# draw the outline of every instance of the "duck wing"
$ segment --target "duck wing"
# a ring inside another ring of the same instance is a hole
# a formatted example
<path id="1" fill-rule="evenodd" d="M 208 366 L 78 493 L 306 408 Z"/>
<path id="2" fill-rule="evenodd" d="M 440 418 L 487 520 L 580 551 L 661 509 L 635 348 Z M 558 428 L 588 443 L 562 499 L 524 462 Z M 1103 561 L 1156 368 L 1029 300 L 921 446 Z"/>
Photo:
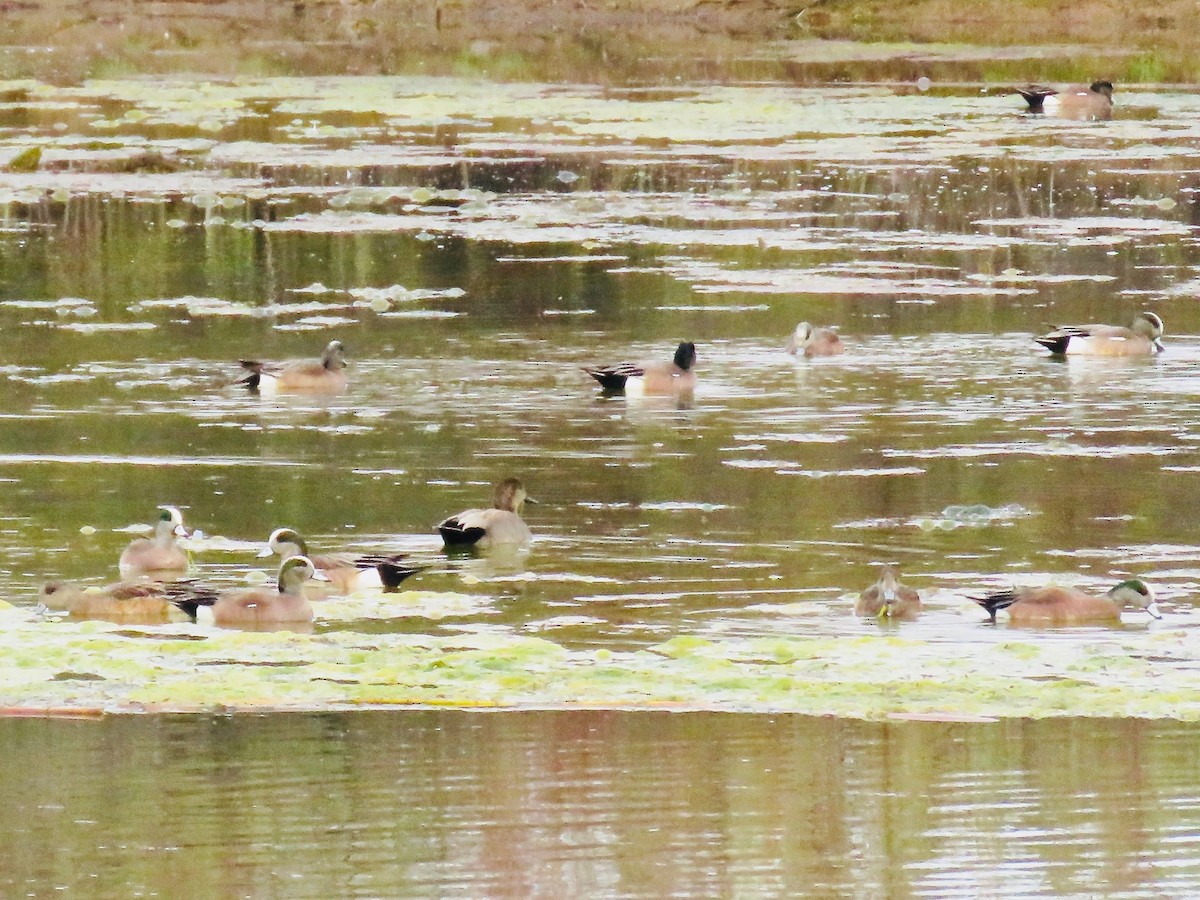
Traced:
<path id="1" fill-rule="evenodd" d="M 480 509 L 470 509 L 448 518 L 438 525 L 437 529 L 445 544 L 462 546 L 475 544 L 487 534 L 486 510 Z"/>

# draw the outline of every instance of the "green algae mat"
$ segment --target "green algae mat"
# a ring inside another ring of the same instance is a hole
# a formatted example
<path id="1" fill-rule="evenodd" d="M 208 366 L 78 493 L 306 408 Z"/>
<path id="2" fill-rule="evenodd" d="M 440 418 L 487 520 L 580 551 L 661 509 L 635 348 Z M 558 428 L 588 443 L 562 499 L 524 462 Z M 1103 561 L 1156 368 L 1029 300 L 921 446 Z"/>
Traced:
<path id="1" fill-rule="evenodd" d="M 1050 635 L 997 628 L 994 643 L 969 647 L 920 639 L 919 632 L 866 632 L 860 636 L 723 639 L 684 635 L 638 650 L 571 649 L 546 638 L 490 632 L 478 625 L 457 637 L 337 630 L 338 617 L 407 611 L 423 616 L 458 615 L 471 610 L 470 597 L 409 592 L 385 599 L 322 604 L 315 633 L 234 631 L 187 624 L 147 626 L 55 619 L 28 608 L 0 609 L 0 706 L 4 715 L 160 712 L 316 710 L 424 706 L 515 709 L 574 708 L 660 708 L 830 715 L 867 719 L 906 717 L 954 720 L 1011 717 L 1083 716 L 1200 719 L 1200 641 L 1190 628 L 1097 632 L 1097 641 L 1057 641 Z"/>

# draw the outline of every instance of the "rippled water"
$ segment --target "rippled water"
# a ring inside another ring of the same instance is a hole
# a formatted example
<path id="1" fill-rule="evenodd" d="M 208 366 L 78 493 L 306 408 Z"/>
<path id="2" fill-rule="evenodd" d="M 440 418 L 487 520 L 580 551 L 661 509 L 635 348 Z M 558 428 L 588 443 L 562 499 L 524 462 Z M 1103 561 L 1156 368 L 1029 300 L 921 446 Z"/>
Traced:
<path id="1" fill-rule="evenodd" d="M 239 584 L 254 565 L 249 551 L 280 525 L 298 527 L 316 547 L 406 550 L 429 566 L 412 584 L 423 591 L 453 591 L 469 599 L 446 616 L 318 620 L 318 631 L 539 635 L 569 648 L 644 648 L 683 634 L 721 642 L 746 637 L 875 636 L 878 626 L 849 615 L 881 561 L 899 563 L 929 610 L 904 636 L 962 648 L 962 656 L 1012 639 L 1012 631 L 985 627 L 969 596 L 988 588 L 1059 581 L 1100 589 L 1130 574 L 1157 588 L 1179 634 L 1194 626 L 1199 545 L 1197 156 L 1200 97 L 1152 88 L 1118 90 L 1117 119 L 1110 124 L 1031 119 L 1018 113 L 1019 101 L 977 88 L 682 86 L 674 95 L 442 79 L 96 82 L 79 86 L 13 85 L 0 109 L 0 156 L 38 145 L 39 172 L 0 174 L 0 587 L 6 600 L 31 607 L 44 579 L 110 580 L 130 527 L 165 502 L 183 507 L 189 524 L 226 540 L 201 543 L 195 556 L 201 575 Z M 458 729 L 488 747 L 492 729 L 514 729 L 509 752 L 544 746 L 542 729 L 616 727 L 602 747 L 585 740 L 563 752 L 586 757 L 564 787 L 535 762 L 517 772 L 462 757 L 413 764 L 445 792 L 408 782 L 394 799 L 346 813 L 347 859 L 378 859 L 403 836 L 356 845 L 359 818 L 430 807 L 453 824 L 409 831 L 429 845 L 386 883 L 436 893 L 527 893 L 530 884 L 657 895 L 672 878 L 694 893 L 772 893 L 828 883 L 831 890 L 964 894 L 950 873 L 987 871 L 995 893 L 1083 893 L 1105 880 L 1134 897 L 1176 877 L 1194 886 L 1183 825 L 1164 819 L 1192 802 L 1172 780 L 1158 808 L 1145 786 L 1131 799 L 1115 771 L 1094 804 L 1054 763 L 1001 761 L 1052 726 L 789 725 L 746 719 L 416 717 L 303 720 L 262 726 L 297 733 L 328 726 L 364 765 L 361 778 L 387 778 L 367 759 L 365 729 Z M 693 722 L 749 731 L 746 804 L 707 812 L 705 796 L 667 807 L 661 771 L 644 771 L 636 799 L 603 793 L 568 821 L 540 820 L 518 793 L 633 790 L 607 757 L 599 774 L 583 763 L 594 752 L 688 760 L 686 784 L 704 784 L 704 740 L 691 741 Z M 447 559 L 431 527 L 447 514 L 484 501 L 492 481 L 519 474 L 541 504 L 526 511 L 537 540 L 526 559 Z M 335 336 L 349 347 L 352 389 L 332 399 L 250 397 L 233 385 L 238 357 L 310 357 Z M 1152 308 L 1167 324 L 1167 353 L 1155 360 L 1051 360 L 1030 338 L 1056 322 L 1126 322 Z M 603 397 L 579 366 L 626 359 L 667 358 L 681 339 L 700 352 L 696 400 L 689 406 Z M 835 742 L 834 759 L 865 759 L 852 803 L 844 785 L 806 782 L 816 822 L 828 817 L 844 829 L 815 839 L 762 769 L 785 746 L 787 778 L 808 779 L 794 741 Z M 796 361 L 782 351 L 799 320 L 839 326 L 848 353 L 832 360 Z M 1144 725 L 1074 723 L 1066 759 L 1095 759 Z M 1021 638 L 1102 655 L 1117 636 L 1149 627 L 1129 612 L 1125 631 L 1083 627 Z M 172 723 L 11 724 L 95 737 L 145 731 L 167 742 L 202 726 Z M 512 790 L 520 814 L 455 804 L 456 777 Z M 510 872 L 503 861 L 516 841 L 589 846 L 586 858 L 551 851 L 545 864 Z M 906 754 L 947 753 L 961 762 L 909 795 Z M 315 894 L 387 890 L 323 868 Z M 320 794 L 333 760 L 306 744 L 316 772 L 293 779 Z M 1131 746 L 1181 748 L 1187 728 L 1154 731 Z M 234 891 L 254 891 L 258 862 L 229 874 Z M 770 869 L 803 844 L 804 867 Z M 986 765 L 973 761 L 976 740 L 995 748 Z M 253 750 L 230 750 L 234 766 L 253 764 Z M 644 857 L 605 848 L 648 842 Z M 210 726 L 252 733 L 261 720 Z M 1172 761 L 1144 777 L 1176 779 Z"/>
<path id="2" fill-rule="evenodd" d="M 184 882 L 196 896 L 854 896 L 1185 896 L 1194 894 L 1200 875 L 1195 829 L 1197 745 L 1193 726 L 1067 720 L 987 725 L 855 722 L 787 716 L 586 712 L 491 714 L 445 712 L 209 718 L 127 718 L 93 722 L 5 721 L 0 730 L 8 771 L 22 774 L 6 786 L 10 815 L 0 819 L 1 884 L 11 895 L 85 892 L 90 896 L 175 896 Z"/>

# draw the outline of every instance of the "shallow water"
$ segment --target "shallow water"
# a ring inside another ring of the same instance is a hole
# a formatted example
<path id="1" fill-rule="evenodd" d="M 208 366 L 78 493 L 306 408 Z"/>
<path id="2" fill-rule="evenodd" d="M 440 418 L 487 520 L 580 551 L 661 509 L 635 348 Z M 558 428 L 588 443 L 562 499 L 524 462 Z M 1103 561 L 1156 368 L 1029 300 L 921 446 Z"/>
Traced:
<path id="1" fill-rule="evenodd" d="M 993 724 L 866 723 L 791 716 L 585 712 L 487 714 L 433 711 L 301 716 L 119 718 L 96 722 L 9 720 L 0 723 L 6 767 L 9 816 L 0 818 L 1 884 L 9 895 L 177 896 L 183 883 L 194 896 L 566 896 L 613 897 L 709 896 L 1132 897 L 1194 895 L 1200 883 L 1195 829 L 1197 744 L 1194 725 L 1066 720 Z"/>
<path id="2" fill-rule="evenodd" d="M 317 545 L 410 549 L 432 562 L 425 589 L 461 588 L 465 566 L 443 561 L 430 526 L 449 512 L 487 500 L 489 482 L 518 473 L 542 504 L 527 511 L 539 539 L 519 581 L 488 582 L 490 627 L 551 632 L 566 642 L 636 644 L 678 631 L 859 631 L 845 603 L 890 558 L 931 595 L 926 631 L 970 642 L 988 633 L 960 614 L 963 591 L 1059 578 L 1100 586 L 1129 571 L 1154 583 L 1188 624 L 1199 553 L 1188 518 L 1196 461 L 1195 339 L 1194 94 L 1123 91 L 1114 123 L 1080 124 L 1020 116 L 1015 97 L 878 88 L 696 85 L 664 100 L 569 86 L 489 85 L 439 79 L 281 79 L 228 83 L 95 82 L 72 88 L 23 88 L 6 112 L 10 146 L 41 145 L 43 172 L 7 175 L 9 228 L 0 238 L 0 345 L 9 364 L 0 476 L 10 479 L 1 585 L 10 599 L 25 603 L 45 576 L 106 578 L 129 524 L 147 521 L 156 503 L 175 502 L 206 533 L 253 541 L 288 523 Z M 351 392 L 333 399 L 261 400 L 232 387 L 236 357 L 314 355 L 331 336 L 346 342 L 353 362 Z M 1169 351 L 1158 360 L 1055 362 L 1029 340 L 1050 322 L 1127 321 L 1144 306 L 1166 319 Z M 702 382 L 692 409 L 600 397 L 580 364 L 667 356 L 680 338 L 698 342 Z M 839 326 L 850 349 L 842 358 L 797 363 L 780 349 L 800 318 Z M 201 551 L 202 570 L 219 578 L 246 570 L 246 555 Z M 140 171 L 147 152 L 181 171 Z M 988 507 L 959 519 L 952 507 Z M 796 620 L 795 601 L 815 614 Z"/>
<path id="3" fill-rule="evenodd" d="M 1084 710 L 1116 719 L 991 724 L 869 724 L 743 716 L 410 714 L 3 724 L 7 738 L 56 772 L 85 770 L 89 754 L 168 765 L 144 790 L 182 805 L 148 832 L 137 802 L 118 804 L 111 844 L 56 826 L 71 797 L 39 828 L 87 865 L 60 869 L 38 840 L 8 883 L 134 884 L 167 892 L 181 871 L 231 893 L 259 893 L 266 877 L 294 877 L 297 893 L 530 894 L 664 894 L 908 893 L 993 894 L 1188 893 L 1196 878 L 1186 825 L 1189 727 L 1119 719 L 1122 714 L 1198 716 L 1194 594 L 1200 570 L 1196 521 L 1198 311 L 1196 94 L 1147 88 L 1120 91 L 1116 121 L 1089 125 L 1023 117 L 1014 98 L 973 88 L 682 84 L 674 95 L 423 78 L 15 84 L 0 115 L 0 154 L 41 147 L 39 172 L 0 174 L 0 347 L 8 389 L 0 406 L 0 592 L 19 608 L 6 623 L 5 705 L 104 709 L 438 702 L 809 710 L 875 717 L 906 709 L 1015 717 Z M 229 585 L 266 571 L 251 554 L 275 526 L 294 526 L 316 547 L 407 551 L 426 565 L 408 606 L 325 605 L 310 641 L 253 644 L 195 626 L 150 643 L 144 633 L 37 618 L 31 611 L 43 579 L 111 580 L 120 549 L 164 502 L 212 537 L 193 544 L 199 575 Z M 1057 581 L 1101 589 L 1132 574 L 1154 585 L 1168 616 L 1158 625 L 1130 610 L 1122 627 L 1023 632 L 985 626 L 970 597 L 986 589 Z M 493 481 L 515 473 L 531 487 L 532 551 L 513 560 L 446 558 L 431 527 L 448 513 L 486 501 Z M 314 356 L 334 336 L 350 349 L 352 388 L 339 398 L 262 399 L 233 386 L 237 358 Z M 1127 322 L 1144 307 L 1165 319 L 1167 353 L 1151 360 L 1051 360 L 1030 338 L 1054 322 Z M 601 396 L 580 365 L 668 356 L 681 339 L 698 343 L 700 388 L 689 407 Z M 851 616 L 852 599 L 891 560 L 928 603 L 920 622 L 889 630 Z M 849 351 L 835 360 L 795 361 L 781 349 L 799 319 L 839 326 Z M 417 673 L 350 668 L 410 639 L 454 651 Z M 129 689 L 115 660 L 138 650 L 176 669 Z M 211 793 L 230 776 L 274 812 L 225 830 L 247 807 Z M 180 868 L 101 863 L 166 843 Z M 800 697 L 826 658 L 844 698 Z M 980 696 L 980 710 L 937 699 L 949 681 Z M 310 853 L 314 821 L 339 849 Z M 39 780 L 21 809 L 34 810 L 50 788 Z M 94 828 L 108 813 L 82 811 L 71 822 Z M 83 789 L 103 811 L 108 782 Z M 20 845 L 21 814 L 0 823 Z M 279 777 L 290 751 L 306 766 Z M 261 677 L 265 696 L 238 686 Z"/>

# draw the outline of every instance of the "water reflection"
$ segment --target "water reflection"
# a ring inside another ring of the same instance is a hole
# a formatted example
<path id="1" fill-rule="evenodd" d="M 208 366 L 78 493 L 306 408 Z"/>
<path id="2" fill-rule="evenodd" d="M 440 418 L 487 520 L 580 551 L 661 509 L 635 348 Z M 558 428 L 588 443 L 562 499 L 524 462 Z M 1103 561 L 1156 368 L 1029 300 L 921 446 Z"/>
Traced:
<path id="1" fill-rule="evenodd" d="M 1029 121 L 1005 98 L 962 87 L 926 94 L 877 86 L 796 87 L 782 82 L 711 85 L 665 93 L 453 79 L 260 79 L 226 82 L 99 82 L 14 97 L 9 142 L 43 141 L 47 167 L 0 177 L 8 229 L 0 234 L 0 351 L 9 363 L 0 439 L 2 595 L 26 604 L 46 578 L 110 581 L 123 527 L 156 503 L 175 502 L 205 532 L 243 541 L 289 524 L 321 546 L 418 555 L 422 591 L 471 593 L 482 621 L 448 625 L 552 633 L 573 644 L 637 647 L 685 631 L 709 635 L 861 634 L 849 601 L 887 560 L 928 599 L 920 634 L 965 645 L 997 639 L 963 608 L 967 593 L 1056 580 L 1092 589 L 1135 574 L 1186 614 L 1200 564 L 1200 533 L 1178 514 L 1196 501 L 1195 278 L 1195 94 L 1125 90 L 1111 124 Z M 447 560 L 431 528 L 450 511 L 478 504 L 482 486 L 518 471 L 544 503 L 526 515 L 537 540 L 515 565 Z M 1127 321 L 1145 308 L 1169 323 L 1168 350 L 1156 361 L 1051 361 L 1031 340 L 1055 322 Z M 602 360 L 655 359 L 685 337 L 701 348 L 691 408 L 599 396 L 579 366 Z M 256 399 L 233 387 L 238 357 L 311 358 L 332 339 L 346 344 L 348 392 L 331 398 Z M 783 351 L 787 335 L 803 320 L 837 326 L 847 352 L 830 360 L 796 361 Z M 197 550 L 203 577 L 241 584 L 252 556 L 238 541 Z M 180 172 L 110 171 L 109 159 L 154 151 L 178 159 Z M 981 507 L 990 514 L 961 520 L 946 511 Z M 368 626 L 412 629 L 410 620 Z"/>
<path id="2" fill-rule="evenodd" d="M 1191 774 L 1199 762 L 1195 726 L 1078 720 L 995 724 L 857 723 L 823 719 L 702 714 L 573 712 L 512 714 L 409 712 L 394 714 L 204 718 L 121 718 L 90 722 L 3 719 L 0 736 L 10 773 L 7 812 L 0 820 L 1 884 L 11 893 L 55 889 L 94 894 L 175 893 L 182 878 L 201 895 L 256 895 L 281 889 L 300 896 L 792 896 L 822 894 L 932 897 L 1193 894 L 1200 888 L 1200 852 L 1191 819 L 1198 802 Z"/>

